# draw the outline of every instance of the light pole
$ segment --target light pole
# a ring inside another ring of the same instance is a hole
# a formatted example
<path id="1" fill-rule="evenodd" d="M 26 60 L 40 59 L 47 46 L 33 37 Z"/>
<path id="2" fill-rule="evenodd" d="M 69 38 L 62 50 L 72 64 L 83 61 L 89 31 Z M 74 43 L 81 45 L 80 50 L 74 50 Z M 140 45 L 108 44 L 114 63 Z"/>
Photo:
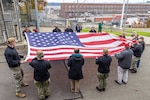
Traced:
<path id="1" fill-rule="evenodd" d="M 34 0 L 35 6 L 36 19 L 36 26 L 38 30 L 39 33 L 40 31 L 39 19 L 38 14 L 39 16 L 38 12 L 37 1 L 38 0 Z"/>
<path id="2" fill-rule="evenodd" d="M 125 22 L 127 19 L 128 7 L 129 1 L 130 0 L 127 0 L 125 12 Z M 124 24 L 125 24 L 125 23 L 124 22 Z"/>
<path id="3" fill-rule="evenodd" d="M 128 8 L 129 0 L 127 0 L 127 2 L 125 12 L 125 13 L 127 17 Z"/>
<path id="4" fill-rule="evenodd" d="M 121 17 L 120 25 L 120 29 L 122 29 L 123 20 L 125 7 L 125 0 L 123 0 L 123 4 Z"/>

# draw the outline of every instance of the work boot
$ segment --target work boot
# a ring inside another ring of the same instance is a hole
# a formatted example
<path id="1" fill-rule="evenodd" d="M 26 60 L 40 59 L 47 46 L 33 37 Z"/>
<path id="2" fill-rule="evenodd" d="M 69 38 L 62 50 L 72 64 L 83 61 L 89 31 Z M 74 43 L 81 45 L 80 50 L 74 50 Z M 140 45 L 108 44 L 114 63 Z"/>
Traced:
<path id="1" fill-rule="evenodd" d="M 26 97 L 26 94 L 20 92 L 16 92 L 16 96 L 22 98 Z"/>
<path id="2" fill-rule="evenodd" d="M 28 83 L 26 83 L 22 82 L 21 86 L 24 87 L 28 86 Z"/>

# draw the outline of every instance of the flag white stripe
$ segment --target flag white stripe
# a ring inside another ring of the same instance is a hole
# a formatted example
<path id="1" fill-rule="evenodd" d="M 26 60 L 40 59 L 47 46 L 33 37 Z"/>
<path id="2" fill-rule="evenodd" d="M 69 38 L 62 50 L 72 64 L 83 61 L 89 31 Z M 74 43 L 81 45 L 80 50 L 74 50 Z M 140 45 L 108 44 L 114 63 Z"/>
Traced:
<path id="1" fill-rule="evenodd" d="M 68 53 L 66 52 L 70 53 L 69 52 L 73 53 L 73 50 L 71 49 L 67 50 L 69 49 L 57 49 L 59 50 L 48 51 L 44 51 L 44 54 L 51 54 L 59 53 L 62 52 L 60 53 L 65 52 Z M 101 49 L 103 48 L 99 48 L 99 50 L 94 50 L 96 49 L 90 50 L 86 50 L 88 49 L 83 50 L 85 49 L 80 49 L 81 54 L 83 52 L 90 52 L 95 53 L 104 51 Z M 109 49 L 110 52 L 116 50 L 124 48 L 124 46 L 122 46 L 118 47 Z M 36 54 L 36 51 L 32 51 L 32 49 L 30 53 L 32 53 Z"/>
<path id="2" fill-rule="evenodd" d="M 121 42 L 120 41 L 116 41 L 108 44 L 94 45 L 90 45 L 90 48 L 91 47 L 100 47 L 98 48 L 102 47 L 104 48 L 105 47 L 115 47 L 121 44 Z M 89 45 L 83 45 L 88 47 Z"/>
<path id="3" fill-rule="evenodd" d="M 103 41 L 112 40 L 112 37 L 108 36 L 110 35 L 107 35 L 103 36 L 95 36 L 84 38 L 80 38 L 80 41 L 83 42 L 90 42 Z"/>

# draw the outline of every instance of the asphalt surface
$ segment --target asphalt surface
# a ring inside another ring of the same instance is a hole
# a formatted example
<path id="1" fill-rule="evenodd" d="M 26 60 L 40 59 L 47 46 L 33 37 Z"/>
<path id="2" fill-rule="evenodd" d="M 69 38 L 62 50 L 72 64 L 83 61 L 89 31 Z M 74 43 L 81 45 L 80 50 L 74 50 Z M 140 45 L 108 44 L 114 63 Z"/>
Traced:
<path id="1" fill-rule="evenodd" d="M 81 100 L 150 100 L 150 77 L 149 79 L 150 74 L 150 70 L 149 65 L 150 67 L 150 60 L 149 62 L 150 57 L 149 53 L 150 49 L 150 46 L 146 46 L 146 49 L 142 57 L 140 67 L 138 70 L 137 74 L 129 73 L 129 80 L 127 84 L 128 85 L 121 84 L 123 85 L 118 85 L 113 81 L 118 78 L 117 77 L 117 61 L 113 56 L 113 60 L 111 64 L 111 68 L 109 77 L 107 81 L 108 83 L 107 87 L 105 92 L 101 92 L 97 91 L 95 87 L 99 84 L 97 78 L 97 66 L 95 63 L 95 59 L 85 59 L 85 64 L 83 68 L 84 79 L 80 81 L 80 87 L 81 93 L 78 95 L 74 95 L 74 94 L 70 92 L 70 82 L 68 78 L 68 74 L 67 69 L 65 66 L 65 61 L 51 61 L 52 68 L 49 70 L 51 75 L 51 81 L 50 88 L 51 92 L 50 97 L 46 100 L 76 100 L 74 99 Z M 30 86 L 22 88 L 22 92 L 26 93 L 28 97 L 24 98 L 19 98 L 15 96 L 15 85 L 14 80 L 12 76 L 12 73 L 5 62 L 2 55 L 0 57 L 0 68 L 0 90 L 1 88 L 0 95 L 0 100 L 38 100 L 37 91 L 37 90 L 34 84 L 33 75 L 33 69 L 30 67 L 28 63 L 22 64 L 22 67 L 25 73 L 24 81 L 28 82 Z M 23 52 L 19 51 L 20 53 L 25 54 L 26 54 L 23 50 Z M 83 99 L 82 97 L 83 94 Z"/>

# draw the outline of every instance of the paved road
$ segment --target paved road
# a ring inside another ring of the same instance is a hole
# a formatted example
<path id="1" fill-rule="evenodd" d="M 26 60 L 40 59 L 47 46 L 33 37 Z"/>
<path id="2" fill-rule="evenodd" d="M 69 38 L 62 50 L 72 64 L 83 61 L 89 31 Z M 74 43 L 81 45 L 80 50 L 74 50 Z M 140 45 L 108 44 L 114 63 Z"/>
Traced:
<path id="1" fill-rule="evenodd" d="M 138 69 L 138 73 L 135 74 L 129 73 L 129 81 L 127 85 L 121 84 L 123 85 L 117 85 L 114 81 L 117 77 L 116 70 L 117 72 L 117 61 L 114 57 L 112 62 L 111 67 L 110 75 L 108 79 L 108 85 L 105 92 L 98 92 L 95 88 L 97 84 L 98 86 L 98 81 L 96 75 L 97 71 L 97 67 L 95 64 L 95 59 L 86 59 L 85 64 L 83 69 L 84 75 L 84 79 L 80 81 L 81 85 L 81 91 L 84 97 L 84 98 L 77 100 L 149 100 L 150 96 L 150 77 L 149 79 L 150 73 L 150 63 L 149 59 L 150 59 L 149 53 L 150 49 L 150 46 L 147 46 L 142 58 L 140 68 Z M 1 88 L 0 95 L 0 100 L 38 100 L 36 87 L 35 86 L 33 82 L 33 70 L 28 64 L 28 63 L 22 65 L 22 69 L 23 68 L 25 73 L 25 77 L 24 80 L 29 83 L 29 87 L 22 88 L 22 91 L 26 93 L 27 97 L 23 99 L 22 99 L 15 97 L 15 89 L 13 77 L 12 78 L 11 72 L 7 66 L 7 64 L 3 62 L 4 63 L 0 63 L 0 90 Z M 51 76 L 51 81 L 52 81 L 50 86 L 51 90 L 51 94 L 50 98 L 47 99 L 49 100 L 62 100 L 72 98 L 81 97 L 81 95 L 74 95 L 74 94 L 70 92 L 68 76 L 67 75 L 67 71 L 66 69 L 63 61 L 53 61 L 51 62 L 52 66 L 52 69 L 50 70 Z"/>

